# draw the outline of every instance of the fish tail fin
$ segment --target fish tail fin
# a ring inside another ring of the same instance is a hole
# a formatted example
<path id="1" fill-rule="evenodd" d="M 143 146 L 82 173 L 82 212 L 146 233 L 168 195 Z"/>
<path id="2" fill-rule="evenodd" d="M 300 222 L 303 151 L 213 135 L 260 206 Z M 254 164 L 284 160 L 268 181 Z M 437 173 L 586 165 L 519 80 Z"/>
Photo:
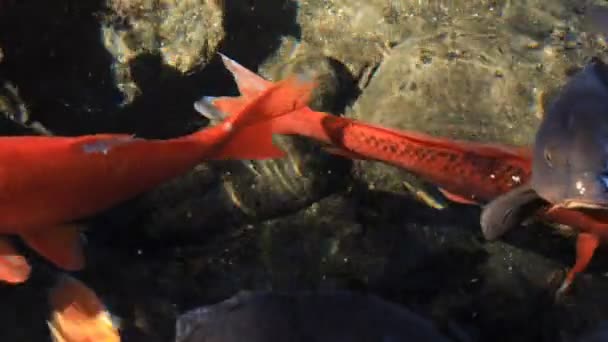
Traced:
<path id="1" fill-rule="evenodd" d="M 204 98 L 195 104 L 195 108 L 203 115 L 214 120 L 225 118 L 221 124 L 233 131 L 232 136 L 214 155 L 211 159 L 267 159 L 284 157 L 285 153 L 273 144 L 272 137 L 274 133 L 280 133 L 274 120 L 279 117 L 296 112 L 307 105 L 311 94 L 315 86 L 315 82 L 300 75 L 294 75 L 283 80 L 273 84 L 251 97 L 231 98 L 231 102 L 225 101 L 222 110 L 216 105 L 217 98 Z"/>
<path id="2" fill-rule="evenodd" d="M 17 284 L 25 282 L 29 277 L 31 273 L 31 267 L 25 257 L 17 253 L 14 247 L 8 239 L 2 237 L 0 240 L 0 281 L 2 281 L 11 284 Z"/>
<path id="3" fill-rule="evenodd" d="M 51 320 L 47 322 L 54 342 L 83 342 L 88 341 L 111 342 L 120 342 L 120 336 L 117 329 L 112 321 L 111 317 L 99 299 L 93 291 L 83 283 L 76 279 L 64 274 L 60 278 L 57 284 L 49 292 L 49 303 L 52 310 L 51 316 Z"/>
<path id="4" fill-rule="evenodd" d="M 223 63 L 227 70 L 229 70 L 242 96 L 246 98 L 251 98 L 266 90 L 274 84 L 272 82 L 265 79 L 259 75 L 243 66 L 232 59 L 220 53 L 219 54 Z"/>
<path id="5" fill-rule="evenodd" d="M 219 121 L 225 119 L 228 114 L 237 112 L 250 101 L 269 88 L 273 86 L 272 82 L 265 79 L 259 75 L 243 66 L 234 60 L 218 52 L 225 67 L 231 74 L 240 92 L 240 96 L 230 97 L 231 96 L 217 97 L 204 96 L 194 104 L 196 110 L 211 121 Z"/>

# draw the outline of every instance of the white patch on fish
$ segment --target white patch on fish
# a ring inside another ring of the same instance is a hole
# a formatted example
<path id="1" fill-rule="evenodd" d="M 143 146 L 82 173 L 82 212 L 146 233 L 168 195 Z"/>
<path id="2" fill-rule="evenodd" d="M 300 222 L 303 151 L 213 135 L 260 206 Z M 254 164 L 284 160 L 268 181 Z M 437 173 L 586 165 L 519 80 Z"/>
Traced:
<path id="1" fill-rule="evenodd" d="M 225 122 L 223 126 L 225 131 L 228 132 L 232 131 L 233 127 L 233 124 L 230 122 Z"/>
<path id="2" fill-rule="evenodd" d="M 194 109 L 200 114 L 211 121 L 219 121 L 225 119 L 228 115 L 219 110 L 213 103 L 218 97 L 207 96 L 203 96 L 200 100 L 194 102 Z"/>
<path id="3" fill-rule="evenodd" d="M 606 176 L 601 176 L 599 177 L 604 187 L 604 188 L 608 189 L 608 177 Z"/>
<path id="4" fill-rule="evenodd" d="M 102 138 L 98 140 L 93 142 L 89 142 L 82 145 L 82 150 L 87 154 L 93 154 L 98 153 L 106 155 L 113 147 L 133 142 L 133 141 L 138 140 L 132 136 L 124 137 L 120 137 L 108 138 Z"/>
<path id="5" fill-rule="evenodd" d="M 578 180 L 575 184 L 576 189 L 578 190 L 581 195 L 584 195 L 585 191 L 586 193 L 586 188 L 584 186 L 582 181 Z"/>

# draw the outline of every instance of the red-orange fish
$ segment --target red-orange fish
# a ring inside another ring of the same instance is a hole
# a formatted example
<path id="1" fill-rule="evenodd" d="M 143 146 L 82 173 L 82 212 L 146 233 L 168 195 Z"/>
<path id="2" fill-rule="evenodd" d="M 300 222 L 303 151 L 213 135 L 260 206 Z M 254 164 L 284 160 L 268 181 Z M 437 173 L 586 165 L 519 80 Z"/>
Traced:
<path id="1" fill-rule="evenodd" d="M 73 222 L 96 214 L 186 172 L 202 161 L 222 159 L 264 159 L 281 157 L 285 153 L 271 143 L 275 125 L 269 119 L 304 106 L 312 83 L 292 78 L 258 93 L 243 107 L 220 124 L 178 138 L 163 140 L 149 140 L 121 134 L 102 134 L 73 137 L 32 136 L 0 137 L 0 160 L 4 161 L 0 169 L 0 234 L 17 234 L 32 248 L 61 268 L 67 270 L 80 270 L 84 265 L 78 229 Z M 16 259 L 12 250 L 0 250 L 0 279 L 15 282 L 25 275 L 21 259 Z"/>
<path id="2" fill-rule="evenodd" d="M 52 312 L 48 324 L 53 342 L 117 342 L 121 340 L 118 329 L 113 322 L 109 313 L 94 291 L 78 280 L 66 275 L 61 275 L 57 285 L 49 292 L 49 302 Z"/>
<path id="3" fill-rule="evenodd" d="M 15 249 L 13 245 L 5 237 L 0 237 L 0 279 L 5 282 L 12 284 L 18 284 L 27 280 L 31 272 L 31 267 L 24 256 L 20 255 Z"/>
<path id="4" fill-rule="evenodd" d="M 421 133 L 388 129 L 354 120 L 312 110 L 306 106 L 300 109 L 273 119 L 276 134 L 301 135 L 329 145 L 326 151 L 353 158 L 381 161 L 407 170 L 438 186 L 449 199 L 460 203 L 482 205 L 505 194 L 519 194 L 510 190 L 528 191 L 521 185 L 529 182 L 531 175 L 531 148 L 473 142 L 435 137 Z M 585 212 L 563 208 L 551 209 L 541 203 L 532 208 L 537 216 L 546 221 L 562 224 L 578 229 L 576 264 L 569 271 L 558 293 L 563 293 L 573 281 L 577 273 L 584 271 L 601 239 L 608 239 L 608 216 L 601 212 Z M 206 110 L 204 105 L 211 103 L 224 113 L 236 112 L 258 93 L 274 84 L 222 55 L 225 66 L 233 75 L 241 93 L 241 97 L 205 97 L 195 104 L 195 108 L 207 117 L 214 117 L 214 113 Z M 483 232 L 487 240 L 495 239 L 506 232 L 499 230 L 509 224 L 495 228 L 489 225 Z M 510 212 L 504 219 L 523 214 Z"/>

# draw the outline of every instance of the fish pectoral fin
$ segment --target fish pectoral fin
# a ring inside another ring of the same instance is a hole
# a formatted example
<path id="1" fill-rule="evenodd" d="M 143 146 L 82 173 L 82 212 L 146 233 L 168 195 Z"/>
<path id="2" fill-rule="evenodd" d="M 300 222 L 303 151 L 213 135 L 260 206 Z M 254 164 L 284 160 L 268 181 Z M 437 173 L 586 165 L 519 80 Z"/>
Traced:
<path id="1" fill-rule="evenodd" d="M 494 240 L 505 234 L 508 231 L 521 224 L 547 203 L 544 199 L 543 199 L 533 190 L 529 184 L 527 184 L 516 188 L 498 197 L 491 201 L 483 207 L 480 219 L 480 223 L 483 235 L 488 240 Z"/>
<path id="2" fill-rule="evenodd" d="M 576 260 L 574 265 L 568 272 L 562 284 L 556 294 L 558 297 L 563 295 L 567 291 L 577 275 L 585 271 L 591 261 L 596 250 L 600 243 L 600 237 L 594 234 L 582 232 L 577 235 L 576 252 Z"/>
<path id="3" fill-rule="evenodd" d="M 6 237 L 0 237 L 0 280 L 12 284 L 24 283 L 29 277 L 31 272 L 31 267 L 26 258 L 18 253 L 11 242 Z"/>
<path id="4" fill-rule="evenodd" d="M 83 269 L 85 263 L 80 230 L 80 226 L 73 224 L 68 224 L 64 225 L 40 229 L 20 235 L 28 246 L 60 268 L 70 271 L 75 271 Z"/>
<path id="5" fill-rule="evenodd" d="M 450 192 L 444 189 L 440 188 L 437 189 L 449 200 L 457 203 L 471 205 L 478 205 L 479 203 L 471 199 L 468 199 Z"/>

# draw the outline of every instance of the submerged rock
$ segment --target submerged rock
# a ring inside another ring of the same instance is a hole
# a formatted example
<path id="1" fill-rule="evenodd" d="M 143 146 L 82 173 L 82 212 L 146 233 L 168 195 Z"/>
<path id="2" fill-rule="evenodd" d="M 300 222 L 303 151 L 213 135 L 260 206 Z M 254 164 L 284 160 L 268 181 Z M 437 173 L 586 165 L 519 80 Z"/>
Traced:
<path id="1" fill-rule="evenodd" d="M 125 103 L 130 103 L 139 94 L 139 86 L 131 75 L 130 62 L 139 56 L 147 54 L 160 55 L 164 64 L 173 68 L 184 74 L 206 65 L 215 53 L 224 36 L 223 21 L 223 2 L 208 0 L 165 0 L 161 1 L 139 0 L 108 0 L 109 13 L 105 18 L 102 28 L 103 43 L 108 51 L 114 56 L 114 72 L 118 87 L 125 96 Z"/>
<path id="2" fill-rule="evenodd" d="M 297 341 L 312 340 L 321 342 L 340 341 L 382 341 L 391 340 L 403 341 L 407 340 L 420 341 L 446 342 L 450 340 L 441 334 L 430 322 L 399 306 L 385 301 L 376 296 L 344 292 L 328 292 L 324 293 L 304 292 L 290 293 L 242 292 L 221 303 L 193 310 L 181 316 L 177 322 L 176 342 L 233 342 L 246 340 L 251 342 L 266 341 Z"/>
<path id="3" fill-rule="evenodd" d="M 346 66 L 339 61 L 327 55 L 308 42 L 285 36 L 276 52 L 264 61 L 257 72 L 264 78 L 275 81 L 284 79 L 294 74 L 302 74 L 315 80 L 317 85 L 308 104 L 313 110 L 335 113 L 341 113 L 345 110 L 346 106 L 358 93 L 355 79 Z"/>
<path id="4" fill-rule="evenodd" d="M 605 46 L 598 47 L 596 38 L 581 31 L 576 13 L 580 0 L 487 1 L 483 0 L 440 2 L 416 1 L 286 0 L 224 1 L 107 1 L 110 10 L 100 8 L 103 1 L 62 1 L 46 2 L 20 1 L 0 12 L 0 41 L 4 54 L 0 73 L 17 88 L 29 113 L 56 132 L 76 135 L 91 132 L 121 131 L 145 137 L 171 137 L 199 129 L 207 122 L 196 116 L 191 104 L 200 95 L 229 95 L 230 78 L 217 59 L 209 61 L 220 45 L 223 53 L 274 81 L 292 72 L 316 72 L 322 81 L 311 107 L 379 124 L 466 139 L 523 144 L 530 142 L 538 119 L 538 96 L 563 83 L 568 70 Z M 289 154 L 286 159 L 260 162 L 237 161 L 204 163 L 191 172 L 113 210 L 109 221 L 99 214 L 87 234 L 87 268 L 81 273 L 123 320 L 124 340 L 171 341 L 177 315 L 197 303 L 217 303 L 242 289 L 288 291 L 365 289 L 430 317 L 442 327 L 457 323 L 483 341 L 570 341 L 606 317 L 608 281 L 598 273 L 608 267 L 600 252 L 589 269 L 576 282 L 566 304 L 553 303 L 551 277 L 555 270 L 573 265 L 575 244 L 533 227 L 516 230 L 502 241 L 487 243 L 479 236 L 478 209 L 454 205 L 440 213 L 401 196 L 406 172 L 378 163 L 356 162 L 352 181 L 348 162 L 323 154 L 313 142 L 291 137 L 276 137 Z M 43 303 L 45 286 L 32 282 L 20 287 L 2 289 L 8 303 L 0 314 L 5 325 L 0 331 L 0 341 L 44 340 L 46 330 Z M 227 303 L 211 306 L 228 321 L 252 312 L 262 295 L 244 298 L 234 312 L 226 311 Z M 20 102 L 1 90 L 0 111 L 17 119 L 21 116 Z M 352 310 L 330 317 L 357 329 Z M 353 74 L 362 93 L 352 109 L 343 110 L 355 96 Z M 117 82 L 130 105 L 123 107 L 115 88 Z M 33 265 L 44 263 L 30 252 Z M 261 306 L 269 316 L 276 307 Z M 374 310 L 385 305 L 372 300 Z M 281 304 L 290 295 L 278 295 Z M 337 312 L 331 307 L 320 314 Z"/>

